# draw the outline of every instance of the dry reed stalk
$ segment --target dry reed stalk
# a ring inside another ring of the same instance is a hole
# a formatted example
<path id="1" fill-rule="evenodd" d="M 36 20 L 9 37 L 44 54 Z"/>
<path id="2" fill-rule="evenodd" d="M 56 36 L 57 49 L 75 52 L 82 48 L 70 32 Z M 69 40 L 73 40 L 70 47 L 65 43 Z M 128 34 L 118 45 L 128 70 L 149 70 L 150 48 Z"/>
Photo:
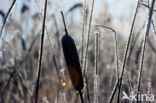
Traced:
<path id="1" fill-rule="evenodd" d="M 132 56 L 131 56 L 137 41 L 142 31 L 145 27 L 146 21 L 144 23 L 134 38 L 132 45 L 130 47 L 129 53 L 127 61 L 127 65 L 129 65 L 130 61 Z"/>
<path id="2" fill-rule="evenodd" d="M 98 45 L 99 39 L 99 32 L 98 32 L 96 33 L 95 34 L 95 64 L 94 75 L 98 75 L 98 69 L 97 71 L 98 67 L 98 53 L 99 43 Z"/>
<path id="3" fill-rule="evenodd" d="M 132 24 L 129 37 L 126 45 L 126 49 L 124 53 L 123 62 L 121 73 L 120 79 L 118 80 L 120 80 L 119 83 L 119 87 L 118 96 L 117 103 L 120 103 L 120 94 L 122 83 L 124 73 L 126 65 L 126 61 L 128 56 L 128 53 L 129 49 L 132 36 L 134 26 L 136 19 L 137 13 L 139 8 L 139 4 L 140 0 L 138 0 L 135 12 Z"/>
<path id="4" fill-rule="evenodd" d="M 57 24 L 55 15 L 53 15 L 54 23 L 54 24 L 56 28 L 56 33 L 55 33 L 58 45 L 59 50 L 60 52 L 61 45 L 59 41 L 59 35 L 60 37 L 59 33 L 58 26 Z"/>
<path id="5" fill-rule="evenodd" d="M 0 34 L 0 38 L 1 38 L 3 31 L 5 25 L 11 11 L 17 0 L 14 0 L 11 5 L 6 15 L 1 29 Z"/>
<path id="6" fill-rule="evenodd" d="M 154 37 L 156 41 L 156 30 L 153 18 L 152 20 L 152 24 L 154 32 Z"/>
<path id="7" fill-rule="evenodd" d="M 151 8 L 151 7 L 145 4 L 140 2 L 140 4 L 147 8 Z M 156 12 L 155 8 L 154 10 L 153 8 L 153 12 Z"/>
<path id="8" fill-rule="evenodd" d="M 119 81 L 121 80 L 118 80 L 114 87 L 109 100 L 109 103 L 112 103 L 113 100 L 116 92 L 119 85 Z"/>
<path id="9" fill-rule="evenodd" d="M 152 0 L 151 7 L 149 10 L 149 16 L 146 30 L 146 33 L 143 39 L 142 46 L 142 51 L 141 49 L 142 52 L 140 64 L 140 68 L 139 66 L 140 69 L 138 81 L 138 93 L 140 92 L 141 80 L 142 76 L 143 66 L 144 62 L 143 64 L 144 61 L 145 53 L 146 46 L 147 38 L 150 32 L 150 29 L 152 21 L 152 17 L 154 8 L 155 0 Z M 139 102 L 138 98 L 138 94 L 137 96 L 137 103 Z"/>
<path id="10" fill-rule="evenodd" d="M 91 32 L 92 18 L 93 14 L 94 2 L 94 0 L 92 0 L 91 7 L 91 11 L 89 21 L 89 26 L 88 24 L 89 28 L 88 26 L 87 36 L 87 40 L 85 54 L 84 63 L 83 64 L 84 74 L 86 74 L 87 64 L 88 54 L 88 50 L 90 38 L 90 33 L 91 35 L 90 31 Z"/>
<path id="11" fill-rule="evenodd" d="M 42 32 L 40 44 L 39 52 L 38 65 L 37 79 L 35 91 L 35 103 L 38 103 L 38 98 L 39 88 L 40 80 L 41 70 L 42 66 L 41 68 L 42 64 L 42 62 L 43 48 L 44 39 L 45 31 L 45 26 L 46 18 L 47 4 L 47 0 L 45 0 L 44 13 L 43 21 L 42 28 Z"/>
<path id="12" fill-rule="evenodd" d="M 90 31 L 91 33 L 92 18 L 93 14 L 94 2 L 94 0 L 92 0 L 91 7 L 91 11 L 89 21 L 89 25 L 87 33 L 87 39 L 85 52 L 83 65 L 83 69 L 84 73 L 83 71 L 84 75 L 84 78 L 85 76 L 84 80 L 86 84 L 87 96 L 88 102 L 90 103 L 90 97 L 89 90 L 88 81 L 86 73 L 87 69 L 87 64 L 88 54 L 88 50 L 90 38 L 90 33 L 91 35 Z M 82 59 L 83 61 L 83 58 Z"/>
<path id="13" fill-rule="evenodd" d="M 83 14 L 82 27 L 82 34 L 81 41 L 82 45 L 81 43 L 81 50 L 82 48 L 81 53 L 81 66 L 83 66 L 83 58 L 84 54 L 83 56 L 84 48 L 84 37 L 86 26 L 85 27 L 86 21 L 85 22 L 86 18 L 86 0 L 83 0 Z"/>
<path id="14" fill-rule="evenodd" d="M 45 25 L 46 34 L 47 34 L 50 47 L 52 53 L 52 57 L 54 64 L 57 74 L 58 80 L 60 78 L 59 75 L 59 71 L 58 66 L 56 62 L 56 57 L 54 53 L 54 50 L 52 44 L 50 40 L 50 38 L 47 27 Z M 58 33 L 59 33 L 57 24 L 55 15 L 52 15 L 54 20 L 54 22 L 56 29 L 57 40 L 59 43 L 59 47 L 61 47 L 60 44 L 59 40 L 59 36 Z M 40 15 L 39 15 L 41 19 L 43 17 L 41 11 L 42 13 L 42 10 L 39 4 L 39 2 L 40 1 L 36 0 L 37 6 L 38 4 L 39 9 L 36 10 L 38 11 Z"/>
<path id="15" fill-rule="evenodd" d="M 97 33 L 99 32 L 95 33 L 95 63 L 94 76 L 93 74 L 94 78 L 94 103 L 98 103 L 98 95 L 99 85 L 99 81 L 98 68 L 98 52 L 99 46 L 98 48 L 99 38 L 99 33 Z"/>
<path id="16" fill-rule="evenodd" d="M 149 38 L 147 41 L 149 45 L 153 51 L 154 52 L 156 53 L 156 49 L 155 46 Z"/>

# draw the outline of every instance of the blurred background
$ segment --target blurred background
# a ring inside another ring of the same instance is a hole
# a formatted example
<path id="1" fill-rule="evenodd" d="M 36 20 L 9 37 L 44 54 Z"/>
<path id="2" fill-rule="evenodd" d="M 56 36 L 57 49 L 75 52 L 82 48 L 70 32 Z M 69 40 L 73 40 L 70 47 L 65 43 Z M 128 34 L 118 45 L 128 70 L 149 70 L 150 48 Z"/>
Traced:
<path id="1" fill-rule="evenodd" d="M 44 5 L 44 0 L 17 0 L 8 18 L 4 28 L 0 42 L 0 103 L 32 103 L 34 100 L 34 89 L 36 84 L 37 74 L 38 53 L 39 49 L 40 37 L 42 30 L 42 25 Z M 83 27 L 83 7 L 84 1 L 80 0 L 48 0 L 45 37 L 44 42 L 43 56 L 41 77 L 39 95 L 39 103 L 80 103 L 78 94 L 71 85 L 68 73 L 66 69 L 62 48 L 60 43 L 61 37 L 65 34 L 62 20 L 60 12 L 61 10 L 64 12 L 68 31 L 75 41 L 79 56 L 81 62 L 83 53 L 85 55 L 85 51 L 82 52 L 82 29 L 85 28 L 84 35 L 84 49 L 86 47 L 87 33 L 87 28 L 91 11 L 91 0 L 87 0 L 86 5 L 86 9 L 84 19 L 85 23 L 85 27 Z M 98 29 L 94 26 L 98 24 L 105 25 L 114 29 L 117 33 L 118 49 L 118 53 L 119 74 L 121 70 L 123 57 L 126 45 L 129 35 L 135 10 L 137 4 L 137 0 L 95 0 L 93 11 L 93 15 L 91 29 L 90 41 L 89 41 L 87 70 L 89 91 L 91 102 L 95 92 L 93 91 L 94 85 L 94 70 L 95 62 L 94 64 L 95 56 L 95 32 L 99 32 L 99 41 L 98 70 L 98 75 L 99 79 L 98 86 L 99 93 L 98 94 L 98 102 L 102 103 L 105 101 L 109 101 L 110 96 L 117 80 L 115 53 L 115 48 L 114 33 L 108 29 L 100 28 Z M 142 41 L 145 34 L 148 15 L 148 1 L 151 2 L 151 0 L 140 0 L 140 4 L 132 36 L 131 43 L 127 60 L 122 89 L 124 91 L 130 96 L 131 91 L 137 91 L 137 84 L 139 73 L 139 69 Z M 154 72 L 156 63 L 156 28 L 154 25 L 156 21 L 156 14 L 155 16 L 156 6 L 153 15 L 153 26 L 151 26 L 150 34 L 148 38 L 146 46 L 144 64 L 141 85 L 141 91 L 144 93 L 151 93 L 156 94 L 156 82 L 155 84 L 156 77 Z M 2 27 L 5 17 L 13 1 L 14 0 L 0 0 L 0 27 Z M 84 93 L 85 102 L 87 103 L 87 94 Z M 116 96 L 114 102 L 116 101 Z"/>

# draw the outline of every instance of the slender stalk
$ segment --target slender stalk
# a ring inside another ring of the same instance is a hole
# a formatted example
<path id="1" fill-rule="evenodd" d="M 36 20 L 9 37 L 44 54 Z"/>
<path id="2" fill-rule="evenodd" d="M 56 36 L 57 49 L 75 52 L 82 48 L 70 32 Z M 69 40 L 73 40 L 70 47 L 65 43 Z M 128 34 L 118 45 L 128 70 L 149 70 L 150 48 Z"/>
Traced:
<path id="1" fill-rule="evenodd" d="M 139 1 L 141 0 L 138 0 L 137 5 L 134 16 L 131 29 L 130 32 L 130 33 L 126 46 L 126 50 L 124 54 L 123 62 L 121 74 L 119 83 L 119 87 L 118 96 L 117 103 L 120 103 L 120 94 L 122 82 L 125 69 L 127 57 L 128 57 L 128 53 L 130 45 L 130 43 L 132 36 L 134 26 L 136 19 L 137 14 L 139 7 Z"/>
<path id="2" fill-rule="evenodd" d="M 98 31 L 95 36 L 95 63 L 94 76 L 94 103 L 98 103 L 98 96 L 99 82 L 98 69 L 98 42 L 99 36 L 98 38 L 99 34 Z"/>
<path id="3" fill-rule="evenodd" d="M 62 11 L 61 12 L 61 13 L 63 21 L 65 32 L 67 36 L 68 34 L 68 33 L 65 21 L 64 15 Z"/>
<path id="4" fill-rule="evenodd" d="M 141 62 L 140 66 L 140 70 L 138 84 L 138 94 L 140 92 L 141 80 L 142 76 L 143 66 L 144 62 L 143 64 L 145 55 L 146 44 L 147 38 L 150 32 L 150 30 L 152 19 L 153 12 L 155 1 L 156 0 L 152 0 L 151 7 L 149 11 L 149 15 L 147 27 L 145 36 L 144 37 L 142 45 L 142 55 L 140 56 L 142 57 L 141 60 L 140 64 Z M 138 103 L 139 99 L 138 101 L 138 95 L 137 97 L 137 103 Z"/>
<path id="5" fill-rule="evenodd" d="M 89 43 L 90 39 L 90 35 L 92 22 L 92 18 L 94 5 L 94 0 L 92 0 L 91 11 L 89 22 L 89 25 L 87 35 L 87 40 L 85 53 L 85 57 L 83 65 L 84 69 L 83 67 L 84 71 L 84 74 L 86 74 L 86 71 L 87 67 L 86 69 L 87 65 L 88 51 Z"/>
<path id="6" fill-rule="evenodd" d="M 84 80 L 86 83 L 87 94 L 88 102 L 90 103 L 90 99 L 89 90 L 88 81 L 86 73 L 87 69 L 87 64 L 88 54 L 88 50 L 90 38 L 91 27 L 92 23 L 92 19 L 94 4 L 94 0 L 92 0 L 91 8 L 91 12 L 89 20 L 89 25 L 87 35 L 87 40 L 85 53 L 84 64 L 83 62 L 84 75 L 85 79 Z"/>
<path id="7" fill-rule="evenodd" d="M 61 45 L 59 41 L 59 34 L 58 25 L 57 24 L 55 15 L 53 15 L 54 23 L 54 24 L 56 28 L 56 34 L 55 32 L 58 44 L 59 48 L 58 46 L 60 52 Z"/>
<path id="8" fill-rule="evenodd" d="M 81 49 L 81 64 L 83 67 L 83 58 L 84 54 L 83 56 L 84 48 L 84 39 L 85 29 L 86 25 L 85 27 L 86 21 L 85 23 L 86 17 L 86 0 L 83 0 L 83 15 L 82 28 L 82 36 L 81 41 L 82 39 L 81 43 L 82 41 L 81 47 L 82 51 Z"/>
<path id="9" fill-rule="evenodd" d="M 17 0 L 14 0 L 11 5 L 7 13 L 2 26 L 0 33 L 0 38 L 1 38 L 3 31 L 5 25 L 11 11 Z"/>
<path id="10" fill-rule="evenodd" d="M 98 75 L 98 69 L 97 71 L 98 66 L 97 68 L 98 64 L 97 65 L 98 62 L 98 48 L 99 44 L 98 46 L 99 37 L 98 39 L 99 33 L 97 32 L 95 36 L 95 70 L 94 74 L 97 75 Z"/>
<path id="11" fill-rule="evenodd" d="M 155 40 L 156 40 L 156 30 L 153 18 L 152 20 L 152 25 L 153 27 Z"/>
<path id="12" fill-rule="evenodd" d="M 36 88 L 34 89 L 36 89 L 35 94 L 35 103 L 38 103 L 38 96 L 39 90 L 40 78 L 41 72 L 42 60 L 43 48 L 44 38 L 45 28 L 46 16 L 47 4 L 47 0 L 45 0 L 44 14 L 43 20 L 42 31 L 41 39 L 40 44 L 39 52 L 38 65 L 38 73 L 37 71 L 38 75 L 36 84 Z"/>
<path id="13" fill-rule="evenodd" d="M 147 8 L 151 8 L 151 7 L 143 3 L 139 3 L 142 5 Z M 153 12 L 156 12 L 156 9 L 153 9 Z"/>
<path id="14" fill-rule="evenodd" d="M 91 103 L 90 100 L 90 95 L 89 91 L 88 78 L 86 74 L 85 79 L 86 85 L 87 97 L 89 103 Z"/>
<path id="15" fill-rule="evenodd" d="M 127 59 L 127 65 L 131 64 L 130 63 L 131 57 L 133 56 L 131 56 L 137 41 L 141 33 L 145 26 L 146 22 L 146 20 L 142 26 L 139 31 L 134 38 L 132 45 L 130 46 L 129 55 Z"/>
<path id="16" fill-rule="evenodd" d="M 81 91 L 82 90 L 79 90 L 80 100 L 81 98 L 81 103 L 84 103 L 83 95 Z"/>
<path id="17" fill-rule="evenodd" d="M 154 52 L 156 53 L 156 49 L 155 46 L 150 39 L 147 39 L 147 41 L 149 45 L 153 51 Z"/>
<path id="18" fill-rule="evenodd" d="M 115 85 L 112 92 L 108 103 L 112 103 L 113 100 L 118 87 L 120 79 L 119 79 Z"/>

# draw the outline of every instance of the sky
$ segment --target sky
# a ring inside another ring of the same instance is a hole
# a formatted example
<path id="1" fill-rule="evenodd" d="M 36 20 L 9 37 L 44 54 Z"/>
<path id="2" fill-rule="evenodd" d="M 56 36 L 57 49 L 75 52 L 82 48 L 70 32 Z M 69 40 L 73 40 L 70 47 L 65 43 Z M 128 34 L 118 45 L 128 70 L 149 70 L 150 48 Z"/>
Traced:
<path id="1" fill-rule="evenodd" d="M 119 16 L 125 15 L 125 17 L 128 17 L 130 13 L 131 12 L 129 12 L 133 4 L 134 4 L 138 1 L 136 0 L 104 0 L 107 1 L 109 5 L 108 8 L 109 12 L 113 15 L 112 16 L 119 18 L 121 17 Z M 54 6 L 54 11 L 53 11 L 54 13 L 57 8 L 55 5 L 58 5 L 59 4 L 61 9 L 67 10 L 68 9 L 73 5 L 76 3 L 79 3 L 84 1 L 82 0 L 50 0 L 52 1 L 52 5 Z M 101 3 L 105 1 L 101 0 L 95 0 L 95 5 L 94 10 L 95 8 L 95 14 L 98 13 L 99 13 L 101 6 L 104 6 L 100 4 L 103 4 Z M 6 1 L 11 1 L 9 0 L 0 0 L 0 1 L 4 3 L 0 3 L 0 9 L 2 9 L 6 11 L 7 11 L 7 10 L 9 6 L 8 4 L 10 4 Z M 18 11 L 21 6 L 20 6 L 23 2 L 27 4 L 27 1 L 25 0 L 26 1 L 22 0 L 18 0 L 18 3 L 16 4 L 17 6 L 15 7 L 15 11 Z M 44 0 L 38 0 L 41 4 L 41 6 L 44 2 Z M 29 0 L 32 2 L 37 1 L 35 0 Z M 61 1 L 61 3 L 59 2 Z M 12 1 L 14 0 L 11 0 Z M 32 6 L 33 8 L 33 5 Z"/>
<path id="2" fill-rule="evenodd" d="M 94 15 L 98 15 L 101 9 L 103 2 L 106 2 L 108 5 L 108 11 L 113 19 L 114 23 L 114 28 L 118 30 L 122 28 L 123 27 L 119 28 L 117 27 L 120 22 L 121 17 L 122 18 L 124 23 L 123 26 L 126 29 L 122 30 L 123 34 L 125 34 L 129 29 L 128 30 L 129 26 L 128 24 L 131 22 L 133 14 L 133 9 L 135 9 L 135 5 L 133 4 L 136 4 L 137 0 L 95 0 L 94 11 Z M 52 1 L 51 5 L 52 5 L 49 9 L 51 13 L 54 13 L 61 10 L 67 11 L 71 6 L 77 3 L 81 3 L 84 1 L 82 0 L 50 0 Z M 17 0 L 18 2 L 14 8 L 12 15 L 17 19 L 17 22 L 20 19 L 19 16 L 20 9 L 23 3 L 28 4 L 28 2 L 26 1 L 28 0 Z M 8 10 L 9 4 L 7 1 L 11 1 L 9 0 L 0 0 L 0 1 L 4 3 L 0 3 L 0 10 L 2 9 L 6 12 Z M 28 5 L 31 5 L 32 13 L 33 16 L 33 11 L 36 12 L 34 11 L 38 10 L 37 5 L 34 5 L 36 0 L 29 0 L 32 2 Z M 39 4 L 42 8 L 45 0 L 38 0 L 40 4 Z M 0 17 L 0 27 L 2 23 Z M 59 6 L 59 10 L 58 8 Z M 14 0 L 11 0 L 12 1 Z"/>

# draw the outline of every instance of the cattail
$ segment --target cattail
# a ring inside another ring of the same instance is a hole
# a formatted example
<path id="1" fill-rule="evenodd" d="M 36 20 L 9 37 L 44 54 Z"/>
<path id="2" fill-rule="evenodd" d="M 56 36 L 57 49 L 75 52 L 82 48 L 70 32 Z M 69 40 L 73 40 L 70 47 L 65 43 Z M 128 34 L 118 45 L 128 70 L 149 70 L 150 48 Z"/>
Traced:
<path id="1" fill-rule="evenodd" d="M 82 94 L 81 90 L 83 89 L 84 85 L 82 74 L 81 68 L 80 65 L 79 58 L 75 43 L 71 36 L 68 35 L 68 32 L 65 24 L 65 20 L 64 17 L 63 12 L 61 12 L 64 24 L 65 29 L 65 33 L 66 33 L 62 38 L 62 46 L 65 59 L 67 68 L 69 73 L 72 84 L 77 91 L 79 91 L 81 102 L 84 103 Z"/>
<path id="2" fill-rule="evenodd" d="M 72 83 L 74 87 L 77 91 L 79 91 L 83 88 L 84 84 L 83 80 L 82 73 L 79 60 L 78 54 L 75 43 L 71 36 L 68 35 L 67 29 L 65 23 L 64 16 L 63 18 L 65 29 L 66 34 L 62 37 L 62 41 L 61 41 L 62 43 L 63 51 L 67 67 L 70 77 Z M 63 17 L 63 14 L 61 11 L 62 15 Z"/>

